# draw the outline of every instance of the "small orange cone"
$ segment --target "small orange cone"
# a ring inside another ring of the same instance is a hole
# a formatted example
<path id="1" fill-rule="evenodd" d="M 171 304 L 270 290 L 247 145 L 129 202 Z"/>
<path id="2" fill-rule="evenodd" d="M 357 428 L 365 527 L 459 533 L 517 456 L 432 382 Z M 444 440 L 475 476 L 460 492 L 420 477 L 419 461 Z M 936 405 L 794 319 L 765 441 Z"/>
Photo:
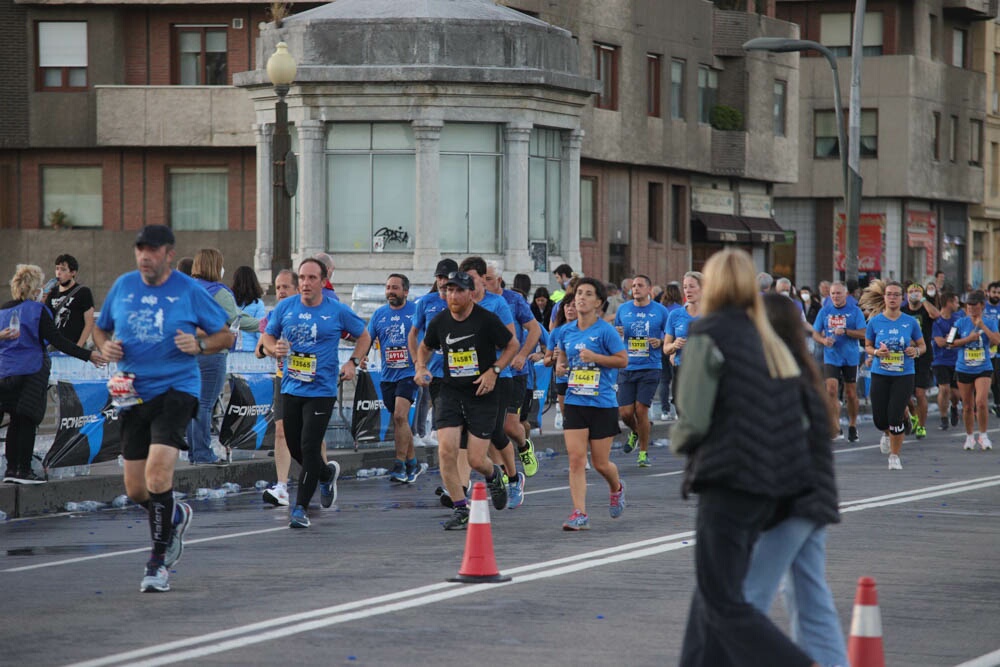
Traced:
<path id="1" fill-rule="evenodd" d="M 874 578 L 869 577 L 861 577 L 858 582 L 848 646 L 848 659 L 852 667 L 885 667 L 885 661 L 883 648 L 881 619 Z"/>
<path id="2" fill-rule="evenodd" d="M 500 575 L 495 559 L 490 523 L 490 517 L 485 484 L 481 481 L 474 484 L 464 557 L 458 575 L 448 581 L 466 583 L 496 583 L 510 581 L 512 577 Z"/>

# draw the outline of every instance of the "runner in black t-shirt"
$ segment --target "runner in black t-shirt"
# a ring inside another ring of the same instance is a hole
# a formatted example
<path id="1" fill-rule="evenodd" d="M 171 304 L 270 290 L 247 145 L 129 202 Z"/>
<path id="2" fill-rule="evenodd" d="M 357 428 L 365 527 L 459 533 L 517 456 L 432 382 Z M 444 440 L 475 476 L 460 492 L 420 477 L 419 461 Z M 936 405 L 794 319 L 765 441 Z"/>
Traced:
<path id="1" fill-rule="evenodd" d="M 441 472 L 445 487 L 454 501 L 454 513 L 444 526 L 446 530 L 465 529 L 469 518 L 469 509 L 466 502 L 458 469 L 458 457 L 462 428 L 467 430 L 469 465 L 486 477 L 493 504 L 499 510 L 507 506 L 507 492 L 501 467 L 492 463 L 487 454 L 500 406 L 493 391 L 499 374 L 519 351 L 518 341 L 495 315 L 475 304 L 472 297 L 475 287 L 472 277 L 463 272 L 455 272 L 448 277 L 447 293 L 448 310 L 440 313 L 428 324 L 425 337 L 418 350 L 415 380 L 421 386 L 428 386 L 432 378 L 426 366 L 434 349 L 440 349 L 444 357 L 444 375 L 441 389 L 434 406 L 435 427 L 438 433 Z M 497 359 L 497 348 L 503 348 L 502 354 Z"/>
<path id="2" fill-rule="evenodd" d="M 940 311 L 924 297 L 922 285 L 913 282 L 907 289 L 907 298 L 901 309 L 902 313 L 912 316 L 918 321 L 925 341 L 926 351 L 915 359 L 915 385 L 914 394 L 915 400 L 909 403 L 910 418 L 910 427 L 918 440 L 926 437 L 927 398 L 925 392 L 935 384 L 933 372 L 932 330 L 934 320 L 940 316 Z"/>

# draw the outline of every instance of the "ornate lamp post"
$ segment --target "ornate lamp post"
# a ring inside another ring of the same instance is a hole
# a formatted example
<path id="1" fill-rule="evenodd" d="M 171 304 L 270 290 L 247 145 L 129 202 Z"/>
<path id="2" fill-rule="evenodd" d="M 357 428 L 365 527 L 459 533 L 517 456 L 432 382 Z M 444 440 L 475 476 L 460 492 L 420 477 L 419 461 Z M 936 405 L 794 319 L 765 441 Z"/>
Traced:
<path id="1" fill-rule="evenodd" d="M 296 74 L 296 62 L 289 53 L 286 42 L 279 42 L 267 62 L 266 69 L 268 77 L 274 87 L 277 97 L 275 108 L 275 123 L 272 141 L 273 207 L 273 249 L 271 267 L 273 286 L 280 271 L 291 266 L 291 198 L 295 192 L 297 184 L 297 168 L 294 154 L 291 150 L 285 97 Z"/>

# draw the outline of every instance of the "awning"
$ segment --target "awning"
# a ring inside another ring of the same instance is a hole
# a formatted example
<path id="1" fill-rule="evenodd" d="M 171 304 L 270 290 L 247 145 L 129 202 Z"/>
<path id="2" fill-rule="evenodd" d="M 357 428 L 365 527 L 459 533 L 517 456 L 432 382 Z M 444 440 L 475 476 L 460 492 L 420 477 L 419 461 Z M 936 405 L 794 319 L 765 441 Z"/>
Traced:
<path id="1" fill-rule="evenodd" d="M 741 221 L 751 233 L 753 242 L 758 243 L 774 243 L 783 241 L 785 232 L 777 224 L 772 218 L 747 217 L 741 216 Z"/>
<path id="2" fill-rule="evenodd" d="M 747 242 L 751 240 L 751 233 L 738 216 L 708 213 L 696 211 L 691 213 L 692 221 L 701 225 L 705 231 L 706 239 L 710 241 L 733 242 Z"/>

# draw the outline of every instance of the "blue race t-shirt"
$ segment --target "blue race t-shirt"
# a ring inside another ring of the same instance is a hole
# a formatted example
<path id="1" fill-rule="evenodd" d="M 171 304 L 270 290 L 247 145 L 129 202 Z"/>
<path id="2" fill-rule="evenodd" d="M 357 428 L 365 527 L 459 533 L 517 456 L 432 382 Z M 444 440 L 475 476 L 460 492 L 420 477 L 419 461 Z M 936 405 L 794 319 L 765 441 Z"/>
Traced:
<path id="1" fill-rule="evenodd" d="M 623 328 L 623 336 L 629 359 L 627 370 L 662 370 L 662 353 L 650 345 L 650 339 L 662 340 L 666 332 L 669 313 L 661 304 L 652 301 L 644 306 L 636 306 L 634 300 L 623 303 L 617 310 L 614 321 L 614 326 Z"/>
<path id="2" fill-rule="evenodd" d="M 562 348 L 565 353 L 566 351 L 563 345 L 563 338 L 567 327 L 571 324 L 575 324 L 575 320 L 570 322 L 567 322 L 557 327 L 550 333 L 549 338 L 550 349 L 557 350 Z M 561 376 L 555 375 L 555 382 L 558 384 L 568 384 L 568 375 Z"/>
<path id="3" fill-rule="evenodd" d="M 506 326 L 514 323 L 514 319 L 506 300 L 501 296 L 490 292 L 486 292 L 483 299 L 476 304 L 495 314 L 501 321 Z M 504 368 L 499 377 L 505 377 L 509 378 L 513 376 L 512 370 L 509 364 Z"/>
<path id="4" fill-rule="evenodd" d="M 288 340 L 291 350 L 286 360 L 286 367 L 282 378 L 281 393 L 304 397 L 336 397 L 339 377 L 339 342 L 344 331 L 357 338 L 365 331 L 365 322 L 346 305 L 326 297 L 317 306 L 306 306 L 300 298 L 292 297 L 283 300 L 276 305 L 266 327 L 266 332 L 277 339 L 284 338 Z"/>
<path id="5" fill-rule="evenodd" d="M 846 333 L 841 335 L 833 334 L 838 327 L 850 330 L 865 329 L 866 325 L 864 315 L 858 306 L 847 303 L 841 308 L 837 308 L 832 302 L 821 308 L 813 324 L 813 329 L 822 336 L 835 338 L 834 345 L 828 348 L 824 346 L 824 363 L 837 367 L 850 366 L 858 366 L 860 358 L 859 340 L 849 337 Z"/>
<path id="6" fill-rule="evenodd" d="M 386 382 L 397 382 L 401 379 L 413 377 L 415 373 L 414 363 L 409 354 L 408 345 L 408 337 L 416 307 L 414 303 L 408 301 L 397 310 L 386 304 L 377 309 L 370 318 L 367 328 L 373 342 L 378 341 L 380 347 L 382 380 Z"/>
<path id="7" fill-rule="evenodd" d="M 905 348 L 923 339 L 919 325 L 913 316 L 902 314 L 894 321 L 882 313 L 870 319 L 866 331 L 866 339 L 873 341 L 876 351 L 884 342 L 891 354 L 885 359 L 874 356 L 871 373 L 880 375 L 897 376 L 914 374 L 914 360 L 904 353 Z"/>
<path id="8" fill-rule="evenodd" d="M 936 340 L 932 340 L 933 361 L 932 366 L 944 366 L 955 368 L 958 355 L 957 349 L 953 347 L 942 347 L 938 346 Z M 964 315 L 956 312 L 947 318 L 942 316 L 936 319 L 932 326 L 932 335 L 934 339 L 940 337 L 946 339 L 951 329 Z"/>
<path id="9" fill-rule="evenodd" d="M 957 354 L 956 371 L 962 373 L 977 374 L 987 371 L 992 372 L 992 364 L 990 360 L 989 339 L 985 333 L 980 332 L 978 339 L 956 349 Z M 964 316 L 957 321 L 955 325 L 958 330 L 957 338 L 965 338 L 977 330 L 970 316 Z M 997 319 L 987 319 L 984 314 L 983 323 L 990 331 L 997 332 Z"/>
<path id="10" fill-rule="evenodd" d="M 435 291 L 422 296 L 417 302 L 411 325 L 418 330 L 418 343 L 422 342 L 426 333 L 427 325 L 437 314 L 448 308 L 446 300 L 440 296 L 439 292 Z M 427 365 L 428 370 L 434 378 L 443 378 L 443 356 L 440 349 L 434 349 Z"/>
<path id="11" fill-rule="evenodd" d="M 200 397 L 201 375 L 196 356 L 183 352 L 176 347 L 174 338 L 178 331 L 195 335 L 197 327 L 212 335 L 226 327 L 227 315 L 213 297 L 193 279 L 174 269 L 161 286 L 146 285 L 138 271 L 127 273 L 117 279 L 108 294 L 100 313 L 96 326 L 109 333 L 121 342 L 125 357 L 117 364 L 120 371 L 135 374 L 134 387 L 142 401 L 148 401 L 172 389 Z"/>
<path id="12" fill-rule="evenodd" d="M 510 309 L 515 325 L 515 336 L 522 347 L 527 339 L 527 332 L 525 325 L 535 320 L 528 303 L 519 293 L 507 289 L 503 289 L 501 294 Z M 520 371 L 511 368 L 513 376 L 529 375 L 531 362 L 526 362 Z"/>
<path id="13" fill-rule="evenodd" d="M 675 340 L 678 338 L 687 338 L 689 327 L 697 318 L 690 315 L 685 307 L 681 307 L 671 312 L 668 318 L 665 334 L 672 336 Z M 683 349 L 676 351 L 674 358 L 674 365 L 678 367 L 681 365 L 681 360 Z"/>
<path id="14" fill-rule="evenodd" d="M 592 362 L 583 362 L 580 358 L 580 350 L 587 349 L 602 355 L 612 355 L 626 349 L 624 343 L 613 326 L 603 319 L 598 319 L 594 324 L 583 330 L 579 329 L 579 320 L 566 324 L 562 345 L 567 357 L 569 371 L 568 386 L 565 399 L 567 404 L 582 406 L 608 408 L 617 407 L 617 394 L 615 388 L 619 369 L 602 367 Z"/>
<path id="15" fill-rule="evenodd" d="M 1000 326 L 1000 305 L 994 306 L 988 300 L 984 305 L 982 319 L 987 323 L 988 327 L 990 322 L 997 326 Z M 990 349 L 991 357 L 996 357 L 1000 356 L 1000 351 L 997 346 L 991 346 Z"/>

